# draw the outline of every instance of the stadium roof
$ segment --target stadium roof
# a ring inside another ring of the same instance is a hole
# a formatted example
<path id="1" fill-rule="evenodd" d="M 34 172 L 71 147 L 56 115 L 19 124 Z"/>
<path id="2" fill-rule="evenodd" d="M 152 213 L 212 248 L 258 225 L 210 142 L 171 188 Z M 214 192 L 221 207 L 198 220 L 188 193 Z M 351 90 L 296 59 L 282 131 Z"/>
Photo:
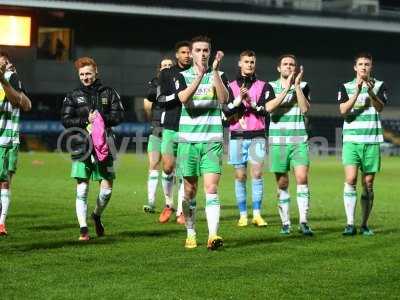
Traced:
<path id="1" fill-rule="evenodd" d="M 257 7 L 242 3 L 235 5 L 216 3 L 213 5 L 199 1 L 156 1 L 158 0 L 136 1 L 88 1 L 24 0 L 0 0 L 0 5 L 5 5 L 17 7 L 22 7 L 56 9 L 127 14 L 149 16 L 155 16 L 177 18 L 205 19 L 222 21 L 271 24 L 293 26 L 298 26 L 332 28 L 375 31 L 400 33 L 400 21 L 395 19 L 387 20 L 378 17 L 370 16 L 364 17 L 342 14 L 344 15 L 320 13 L 316 12 L 312 13 L 297 12 L 292 10 L 280 10 L 268 8 Z"/>

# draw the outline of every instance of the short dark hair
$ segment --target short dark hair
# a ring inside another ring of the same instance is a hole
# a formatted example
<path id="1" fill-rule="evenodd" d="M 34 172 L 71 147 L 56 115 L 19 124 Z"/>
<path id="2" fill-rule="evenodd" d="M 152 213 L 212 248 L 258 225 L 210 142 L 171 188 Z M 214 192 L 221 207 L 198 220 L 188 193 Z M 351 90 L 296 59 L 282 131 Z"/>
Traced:
<path id="1" fill-rule="evenodd" d="M 2 50 L 0 50 L 0 57 L 7 57 L 5 58 L 10 59 L 10 57 L 8 53 Z"/>
<path id="2" fill-rule="evenodd" d="M 356 54 L 354 58 L 354 63 L 356 64 L 358 60 L 358 59 L 362 58 L 366 58 L 372 61 L 373 59 L 371 54 L 367 52 L 360 52 Z"/>
<path id="3" fill-rule="evenodd" d="M 245 50 L 241 52 L 239 57 L 240 59 L 244 56 L 252 57 L 256 57 L 256 55 L 254 51 L 252 50 Z"/>
<path id="4" fill-rule="evenodd" d="M 178 41 L 175 45 L 175 52 L 178 52 L 180 48 L 185 47 L 191 48 L 189 47 L 191 47 L 191 43 L 190 42 L 185 40 L 186 41 Z"/>
<path id="5" fill-rule="evenodd" d="M 200 36 L 197 36 L 193 38 L 192 38 L 191 42 L 190 49 L 192 49 L 194 43 L 199 42 L 205 42 L 209 44 L 209 48 L 211 49 L 211 38 L 207 37 L 209 36 L 202 35 L 198 35 Z"/>
<path id="6" fill-rule="evenodd" d="M 280 66 L 283 59 L 286 58 L 291 58 L 295 60 L 296 66 L 297 64 L 297 59 L 295 55 L 293 54 L 287 53 L 289 54 L 284 54 L 279 57 L 277 62 L 277 66 Z"/>

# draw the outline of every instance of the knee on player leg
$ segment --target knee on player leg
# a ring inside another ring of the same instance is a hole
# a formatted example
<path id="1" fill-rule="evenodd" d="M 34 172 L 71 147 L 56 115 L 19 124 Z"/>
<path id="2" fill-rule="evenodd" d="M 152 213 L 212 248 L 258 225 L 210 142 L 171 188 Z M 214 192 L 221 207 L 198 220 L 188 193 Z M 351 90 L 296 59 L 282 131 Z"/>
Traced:
<path id="1" fill-rule="evenodd" d="M 175 164 L 174 163 L 174 157 L 170 155 L 164 155 L 162 159 L 163 165 L 163 169 L 164 173 L 169 175 L 170 174 L 174 171 Z"/>
<path id="2" fill-rule="evenodd" d="M 284 190 L 288 188 L 289 184 L 289 180 L 288 176 L 279 176 L 278 180 L 277 181 L 278 188 Z"/>
<path id="3" fill-rule="evenodd" d="M 247 175 L 245 170 L 237 169 L 235 172 L 235 179 L 239 181 L 243 181 L 242 182 L 247 180 Z"/>
<path id="4" fill-rule="evenodd" d="M 218 187 L 216 183 L 208 183 L 206 184 L 205 185 L 205 193 L 210 194 L 216 194 L 217 192 L 217 187 Z"/>
<path id="5" fill-rule="evenodd" d="M 197 188 L 195 184 L 191 183 L 185 182 L 184 187 L 184 191 L 185 199 L 193 199 L 195 197 L 197 190 Z"/>

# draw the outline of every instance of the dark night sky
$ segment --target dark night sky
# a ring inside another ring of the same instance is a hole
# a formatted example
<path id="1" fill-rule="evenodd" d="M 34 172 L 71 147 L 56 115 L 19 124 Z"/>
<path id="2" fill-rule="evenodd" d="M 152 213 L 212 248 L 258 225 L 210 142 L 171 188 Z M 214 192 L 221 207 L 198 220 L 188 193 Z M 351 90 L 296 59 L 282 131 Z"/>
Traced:
<path id="1" fill-rule="evenodd" d="M 400 8 L 400 1 L 398 0 L 380 0 L 379 2 L 381 7 L 386 6 L 396 7 Z"/>

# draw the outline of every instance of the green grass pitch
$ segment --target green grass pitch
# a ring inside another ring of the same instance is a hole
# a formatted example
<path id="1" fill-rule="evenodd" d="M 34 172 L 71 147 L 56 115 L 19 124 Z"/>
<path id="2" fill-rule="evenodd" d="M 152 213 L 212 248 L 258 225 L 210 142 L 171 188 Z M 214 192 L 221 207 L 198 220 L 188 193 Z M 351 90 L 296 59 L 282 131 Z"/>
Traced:
<path id="1" fill-rule="evenodd" d="M 400 231 L 399 226 L 400 198 L 399 180 L 400 157 L 384 157 L 381 171 L 375 182 L 375 202 L 370 224 L 377 235 L 370 237 L 342 237 L 341 233 L 345 224 L 345 217 L 342 197 L 343 183 L 343 171 L 340 161 L 334 157 L 313 159 L 310 174 L 311 204 L 310 224 L 315 232 L 315 237 L 304 237 L 296 232 L 287 238 L 279 235 L 280 225 L 275 194 L 276 186 L 270 172 L 266 174 L 263 213 L 269 224 L 266 228 L 240 228 L 236 226 L 238 212 L 234 200 L 232 167 L 225 165 L 219 191 L 222 204 L 220 235 L 224 238 L 225 246 L 222 251 L 210 252 L 206 250 L 207 231 L 204 213 L 204 195 L 200 192 L 197 198 L 198 208 L 197 225 L 199 248 L 191 250 L 184 249 L 185 229 L 174 222 L 157 224 L 158 215 L 146 215 L 141 211 L 146 199 L 146 156 L 123 154 L 116 165 L 117 175 L 111 202 L 103 217 L 107 236 L 96 239 L 92 223 L 89 229 L 93 239 L 86 243 L 78 242 L 78 227 L 75 215 L 75 182 L 69 178 L 70 162 L 67 154 L 21 153 L 18 172 L 13 183 L 13 193 L 8 222 L 9 236 L 0 238 L 0 299 L 126 299 L 350 299 L 354 298 L 387 299 L 400 297 Z M 297 223 L 297 209 L 293 183 L 291 189 L 292 200 L 291 211 L 293 225 Z M 90 189 L 90 212 L 93 208 L 98 187 L 92 182 Z M 161 189 L 159 185 L 158 212 L 162 207 Z M 358 205 L 357 220 L 359 225 L 360 208 Z"/>

